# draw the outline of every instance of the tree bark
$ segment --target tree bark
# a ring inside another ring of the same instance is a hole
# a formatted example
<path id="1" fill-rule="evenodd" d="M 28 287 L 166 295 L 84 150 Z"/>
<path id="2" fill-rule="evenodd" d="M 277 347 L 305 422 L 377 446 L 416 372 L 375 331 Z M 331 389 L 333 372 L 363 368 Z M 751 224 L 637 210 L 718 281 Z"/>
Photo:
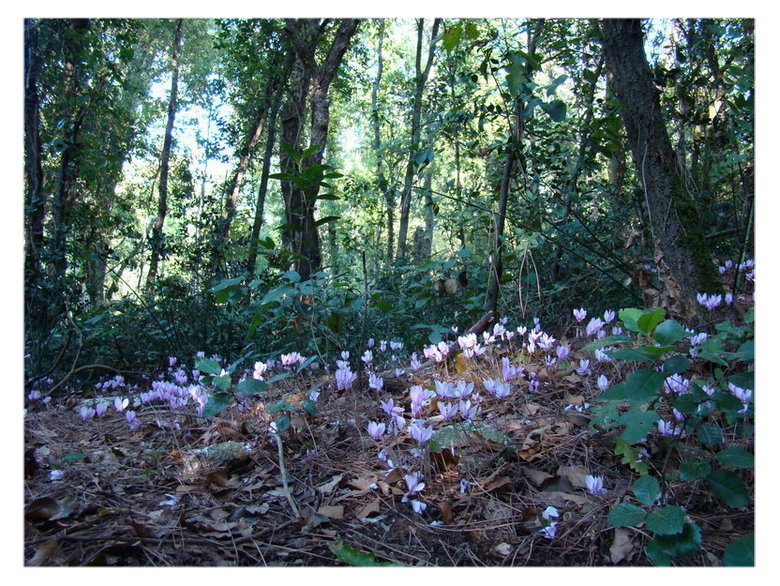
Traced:
<path id="1" fill-rule="evenodd" d="M 168 184 L 169 174 L 169 164 L 172 147 L 172 136 L 178 102 L 179 55 L 181 44 L 183 19 L 177 19 L 173 42 L 171 48 L 171 73 L 172 77 L 167 112 L 167 120 L 163 146 L 160 159 L 160 175 L 158 189 L 158 203 L 157 216 L 152 230 L 151 245 L 151 257 L 147 281 L 147 291 L 151 288 L 157 276 L 159 262 L 163 252 L 164 237 L 163 228 L 167 213 Z"/>
<path id="2" fill-rule="evenodd" d="M 422 49 L 424 25 L 424 19 L 418 19 L 417 25 L 418 33 L 415 67 L 416 76 L 412 107 L 411 130 L 408 159 L 400 205 L 398 243 L 396 257 L 399 261 L 403 262 L 406 256 L 409 218 L 416 165 L 416 158 L 420 140 L 421 126 L 422 98 L 435 55 L 436 36 L 442 19 L 435 19 L 431 29 L 431 38 L 426 65 L 422 69 Z"/>
<path id="3" fill-rule="evenodd" d="M 310 147 L 317 146 L 315 150 L 298 165 L 288 153 L 283 152 L 279 159 L 283 170 L 301 173 L 305 170 L 322 164 L 329 125 L 329 108 L 328 91 L 359 22 L 357 19 L 342 19 L 323 63 L 318 66 L 316 62 L 316 49 L 327 23 L 309 19 L 289 19 L 285 29 L 293 45 L 296 58 L 293 74 L 292 91 L 282 120 L 283 142 L 297 151 L 307 95 L 310 95 L 309 103 L 311 112 Z M 296 255 L 294 265 L 302 280 L 308 280 L 322 266 L 322 255 L 318 228 L 314 214 L 321 182 L 314 180 L 304 187 L 292 181 L 282 180 L 282 186 L 285 202 L 287 224 L 284 231 L 284 241 Z"/>
<path id="4" fill-rule="evenodd" d="M 644 51 L 641 22 L 637 19 L 615 19 L 602 21 L 606 65 L 612 74 L 616 95 L 623 105 L 621 115 L 639 180 L 644 190 L 656 264 L 663 287 L 665 305 L 670 314 L 689 320 L 696 320 L 699 313 L 696 297 L 697 292 L 713 293 L 722 289 L 700 224 L 698 212 L 691 198 L 684 188 L 660 106 L 658 92 L 654 86 L 651 72 Z"/>

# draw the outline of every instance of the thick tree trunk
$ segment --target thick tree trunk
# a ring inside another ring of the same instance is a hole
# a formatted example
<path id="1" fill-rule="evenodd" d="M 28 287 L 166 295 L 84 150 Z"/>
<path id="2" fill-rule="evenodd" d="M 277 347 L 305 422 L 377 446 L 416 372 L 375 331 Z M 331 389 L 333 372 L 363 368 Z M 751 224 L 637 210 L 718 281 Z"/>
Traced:
<path id="1" fill-rule="evenodd" d="M 310 90 L 310 105 L 311 117 L 310 146 L 317 146 L 314 152 L 303 161 L 298 172 L 322 164 L 329 124 L 329 108 L 328 91 L 358 25 L 358 19 L 343 19 L 340 23 L 324 62 L 320 67 L 316 63 L 316 48 L 324 29 L 317 20 L 290 20 L 286 26 L 296 53 L 296 62 L 293 75 L 292 94 L 283 118 L 283 142 L 293 148 L 297 148 L 307 94 Z M 303 280 L 308 280 L 322 266 L 322 255 L 318 228 L 315 217 L 316 201 L 321 184 L 315 181 L 307 187 L 302 187 L 291 181 L 282 181 L 282 190 L 285 197 L 287 223 L 284 240 L 296 255 L 294 267 Z M 279 158 L 282 169 L 295 170 L 297 165 L 287 153 Z"/>
<path id="2" fill-rule="evenodd" d="M 639 180 L 644 190 L 655 252 L 655 260 L 664 289 L 664 304 L 671 314 L 686 319 L 695 319 L 699 312 L 696 300 L 696 292 L 715 292 L 721 289 L 700 223 L 698 212 L 690 196 L 684 189 L 659 102 L 659 98 L 644 51 L 644 39 L 640 19 L 614 19 L 602 21 L 606 64 L 612 74 L 615 92 L 623 107 L 621 114 Z"/>
<path id="3" fill-rule="evenodd" d="M 157 216 L 152 230 L 151 243 L 151 257 L 147 281 L 147 291 L 151 287 L 157 276 L 159 262 L 162 255 L 164 235 L 163 237 L 163 229 L 167 211 L 169 164 L 172 147 L 172 136 L 178 102 L 179 52 L 180 52 L 183 20 L 178 18 L 176 25 L 173 42 L 171 48 L 171 70 L 172 78 L 167 113 L 167 120 L 163 146 L 160 159 L 160 176 L 158 190 L 158 203 Z"/>
<path id="4" fill-rule="evenodd" d="M 416 75 L 415 82 L 415 89 L 412 106 L 411 131 L 408 160 L 401 197 L 399 220 L 398 243 L 396 257 L 399 261 L 403 262 L 406 256 L 408 231 L 413 185 L 416 172 L 416 158 L 420 140 L 421 126 L 422 99 L 425 87 L 435 55 L 436 38 L 441 19 L 434 19 L 431 31 L 431 40 L 426 64 L 423 70 L 422 65 L 422 49 L 424 25 L 424 19 L 418 19 L 418 33 L 415 68 Z"/>

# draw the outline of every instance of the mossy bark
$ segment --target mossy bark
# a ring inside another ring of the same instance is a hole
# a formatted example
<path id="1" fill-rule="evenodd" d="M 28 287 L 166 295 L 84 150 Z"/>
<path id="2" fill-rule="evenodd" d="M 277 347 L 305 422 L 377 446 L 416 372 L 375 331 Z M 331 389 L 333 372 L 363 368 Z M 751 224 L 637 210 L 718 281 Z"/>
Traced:
<path id="1" fill-rule="evenodd" d="M 611 83 L 622 106 L 621 115 L 637 172 L 637 176 L 643 188 L 650 223 L 647 227 L 651 233 L 655 249 L 655 260 L 664 291 L 663 300 L 671 314 L 693 321 L 699 312 L 696 292 L 715 292 L 722 290 L 693 199 L 683 186 L 660 105 L 659 98 L 644 51 L 644 39 L 640 21 L 636 19 L 610 19 L 602 22 L 606 63 L 612 76 Z"/>

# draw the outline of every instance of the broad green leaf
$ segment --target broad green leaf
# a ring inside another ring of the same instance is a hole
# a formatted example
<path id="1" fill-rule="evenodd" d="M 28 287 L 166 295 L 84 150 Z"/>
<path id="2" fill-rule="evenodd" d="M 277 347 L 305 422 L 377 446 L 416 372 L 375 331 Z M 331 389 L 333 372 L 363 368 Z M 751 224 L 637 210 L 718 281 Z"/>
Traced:
<path id="1" fill-rule="evenodd" d="M 634 471 L 642 475 L 646 475 L 648 472 L 648 465 L 641 457 L 639 448 L 633 446 L 619 437 L 614 438 L 615 447 L 614 452 L 617 456 L 622 454 L 621 463 L 629 465 Z"/>
<path id="2" fill-rule="evenodd" d="M 743 372 L 728 376 L 728 381 L 739 387 L 745 389 L 754 390 L 754 372 Z"/>
<path id="3" fill-rule="evenodd" d="M 646 552 L 651 561 L 657 566 L 666 566 L 670 565 L 673 558 L 683 558 L 694 554 L 700 550 L 701 546 L 701 532 L 698 526 L 692 523 L 685 523 L 681 532 L 673 535 L 658 535 L 646 546 Z"/>
<path id="4" fill-rule="evenodd" d="M 683 508 L 678 506 L 665 506 L 654 510 L 647 516 L 645 527 L 658 535 L 671 535 L 680 533 L 683 529 L 685 521 L 685 512 Z"/>
<path id="5" fill-rule="evenodd" d="M 755 566 L 755 536 L 751 534 L 731 542 L 724 550 L 723 562 L 725 566 L 738 567 L 736 566 L 747 567 Z"/>
<path id="6" fill-rule="evenodd" d="M 213 293 L 232 287 L 238 284 L 244 280 L 243 276 L 230 279 L 226 279 L 222 281 L 210 289 L 208 290 Z"/>
<path id="7" fill-rule="evenodd" d="M 265 295 L 259 304 L 264 305 L 274 302 L 279 302 L 286 298 L 294 295 L 296 290 L 292 287 L 287 285 L 280 285 L 269 290 Z"/>
<path id="8" fill-rule="evenodd" d="M 199 358 L 195 364 L 195 368 L 202 372 L 209 374 L 218 375 L 222 370 L 220 364 L 213 360 L 204 358 Z"/>
<path id="9" fill-rule="evenodd" d="M 457 47 L 460 42 L 463 30 L 460 22 L 458 23 L 445 32 L 442 38 L 442 46 L 446 51 L 450 52 Z"/>
<path id="10" fill-rule="evenodd" d="M 219 393 L 211 397 L 204 407 L 202 413 L 203 417 L 210 418 L 215 416 L 220 412 L 227 407 L 231 400 L 231 396 L 227 394 Z"/>
<path id="11" fill-rule="evenodd" d="M 710 474 L 706 479 L 708 485 L 717 498 L 727 505 L 736 508 L 746 506 L 750 503 L 750 498 L 747 489 L 739 476 L 735 473 L 731 471 L 720 469 Z"/>
<path id="12" fill-rule="evenodd" d="M 250 379 L 246 379 L 238 383 L 235 388 L 235 392 L 244 394 L 251 395 L 264 391 L 267 386 L 265 382 L 251 378 Z"/>
<path id="13" fill-rule="evenodd" d="M 643 312 L 636 322 L 641 332 L 648 334 L 652 333 L 656 326 L 660 323 L 663 318 L 665 313 L 663 308 L 658 308 L 651 311 Z"/>
<path id="14" fill-rule="evenodd" d="M 657 325 L 653 333 L 653 338 L 659 343 L 663 345 L 670 345 L 686 337 L 685 329 L 676 321 L 671 319 L 668 319 Z"/>
<path id="15" fill-rule="evenodd" d="M 640 404 L 649 402 L 654 399 L 657 398 L 665 380 L 666 376 L 662 373 L 651 369 L 643 368 L 633 373 L 625 382 L 627 400 L 635 404 Z"/>
<path id="16" fill-rule="evenodd" d="M 625 335 L 613 335 L 591 341 L 582 348 L 583 351 L 588 351 L 622 342 L 630 342 L 634 339 Z"/>
<path id="17" fill-rule="evenodd" d="M 640 406 L 635 406 L 630 409 L 621 415 L 618 422 L 626 426 L 620 437 L 630 443 L 635 443 L 644 440 L 647 435 L 652 429 L 653 425 L 659 418 L 658 414 L 654 411 L 646 411 Z"/>
<path id="18" fill-rule="evenodd" d="M 754 455 L 751 453 L 739 447 L 730 447 L 732 448 L 727 448 L 717 453 L 716 458 L 721 464 L 733 468 L 754 468 Z"/>
<path id="19" fill-rule="evenodd" d="M 610 401 L 625 401 L 627 398 L 627 387 L 625 382 L 613 385 L 603 392 L 598 396 L 599 400 Z"/>
<path id="20" fill-rule="evenodd" d="M 639 507 L 630 503 L 622 502 L 611 509 L 607 517 L 607 522 L 611 525 L 619 527 L 635 527 L 642 523 L 646 517 L 646 512 Z"/>
<path id="21" fill-rule="evenodd" d="M 680 479 L 684 481 L 690 481 L 706 477 L 711 471 L 711 466 L 707 461 L 690 459 L 682 462 L 679 467 L 680 475 Z"/>
<path id="22" fill-rule="evenodd" d="M 316 221 L 315 221 L 314 225 L 318 227 L 327 223 L 335 221 L 341 219 L 341 216 L 333 215 L 329 216 L 326 216 Z"/>
<path id="23" fill-rule="evenodd" d="M 608 353 L 609 356 L 614 359 L 634 361 L 651 363 L 655 361 L 656 356 L 647 351 L 645 347 L 641 347 L 637 348 L 625 348 L 609 352 Z"/>
<path id="24" fill-rule="evenodd" d="M 646 505 L 653 505 L 660 496 L 660 485 L 658 481 L 655 477 L 646 474 L 639 477 L 634 483 L 632 489 L 633 492 L 638 501 Z"/>
<path id="25" fill-rule="evenodd" d="M 398 566 L 398 564 L 394 564 L 387 562 L 378 562 L 373 553 L 364 552 L 351 547 L 340 541 L 328 545 L 332 552 L 343 562 L 351 566 L 358 566 L 362 567 L 369 566 Z"/>
<path id="26" fill-rule="evenodd" d="M 283 432 L 287 430 L 290 426 L 291 419 L 288 415 L 284 414 L 279 417 L 275 422 L 276 428 L 279 432 Z"/>
<path id="27" fill-rule="evenodd" d="M 687 393 L 677 397 L 674 402 L 674 408 L 684 415 L 691 415 L 697 412 L 698 408 L 701 403 L 701 401 L 689 393 Z"/>
<path id="28" fill-rule="evenodd" d="M 221 376 L 213 378 L 212 384 L 217 387 L 220 391 L 225 392 L 229 387 L 231 383 L 231 378 L 229 374 L 226 374 Z"/>
<path id="29" fill-rule="evenodd" d="M 540 107 L 548 114 L 552 121 L 557 122 L 561 122 L 565 120 L 566 116 L 566 104 L 560 100 L 554 100 L 548 103 L 542 102 Z"/>
<path id="30" fill-rule="evenodd" d="M 683 355 L 677 354 L 664 361 L 662 369 L 665 374 L 669 376 L 673 374 L 681 374 L 690 368 L 690 361 Z"/>
<path id="31" fill-rule="evenodd" d="M 639 309 L 635 308 L 627 308 L 619 311 L 619 318 L 626 329 L 635 333 L 641 333 L 642 331 L 637 323 L 643 312 Z"/>
<path id="32" fill-rule="evenodd" d="M 697 426 L 696 433 L 699 441 L 704 447 L 715 449 L 719 448 L 723 443 L 723 432 L 716 422 L 703 422 Z"/>

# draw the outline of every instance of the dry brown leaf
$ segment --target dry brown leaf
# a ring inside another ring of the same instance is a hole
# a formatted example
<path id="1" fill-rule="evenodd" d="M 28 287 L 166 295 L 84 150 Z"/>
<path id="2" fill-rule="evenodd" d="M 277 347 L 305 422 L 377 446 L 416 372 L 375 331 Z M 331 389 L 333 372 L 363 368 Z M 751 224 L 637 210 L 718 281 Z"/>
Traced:
<path id="1" fill-rule="evenodd" d="M 360 508 L 356 513 L 356 517 L 359 519 L 364 519 L 372 515 L 372 514 L 379 513 L 381 509 L 381 499 L 377 497 L 374 500 Z"/>
<path id="2" fill-rule="evenodd" d="M 553 477 L 551 474 L 533 468 L 527 467 L 521 467 L 520 469 L 525 477 L 529 479 L 532 484 L 538 487 L 542 485 L 546 481 Z"/>
<path id="3" fill-rule="evenodd" d="M 344 515 L 344 505 L 323 505 L 317 510 L 318 514 L 334 519 L 338 520 L 343 519 Z"/>
<path id="4" fill-rule="evenodd" d="M 354 479 L 348 481 L 348 485 L 356 489 L 361 491 L 370 490 L 372 486 L 377 483 L 377 478 L 376 474 L 367 474 Z"/>
<path id="5" fill-rule="evenodd" d="M 438 507 L 440 511 L 442 519 L 445 523 L 453 523 L 453 517 L 452 508 L 450 504 L 446 501 L 438 502 Z"/>
<path id="6" fill-rule="evenodd" d="M 58 541 L 57 539 L 50 539 L 39 546 L 31 560 L 25 565 L 32 566 L 40 566 L 45 564 L 53 555 L 57 549 Z"/>
<path id="7" fill-rule="evenodd" d="M 343 478 L 344 474 L 343 473 L 334 476 L 328 481 L 317 486 L 317 489 L 323 494 L 328 494 L 332 492 L 336 488 Z"/>
<path id="8" fill-rule="evenodd" d="M 487 482 L 482 488 L 486 491 L 491 491 L 511 483 L 511 479 L 506 476 L 498 476 Z"/>
<path id="9" fill-rule="evenodd" d="M 613 564 L 617 564 L 628 556 L 634 549 L 634 544 L 630 537 L 630 533 L 626 529 L 620 528 L 616 528 L 614 537 L 610 549 L 610 558 Z"/>
<path id="10" fill-rule="evenodd" d="M 573 487 L 584 488 L 586 487 L 585 477 L 589 474 L 587 470 L 584 466 L 578 465 L 573 466 L 562 466 L 558 468 L 557 473 L 562 476 L 566 477 L 572 485 Z"/>

